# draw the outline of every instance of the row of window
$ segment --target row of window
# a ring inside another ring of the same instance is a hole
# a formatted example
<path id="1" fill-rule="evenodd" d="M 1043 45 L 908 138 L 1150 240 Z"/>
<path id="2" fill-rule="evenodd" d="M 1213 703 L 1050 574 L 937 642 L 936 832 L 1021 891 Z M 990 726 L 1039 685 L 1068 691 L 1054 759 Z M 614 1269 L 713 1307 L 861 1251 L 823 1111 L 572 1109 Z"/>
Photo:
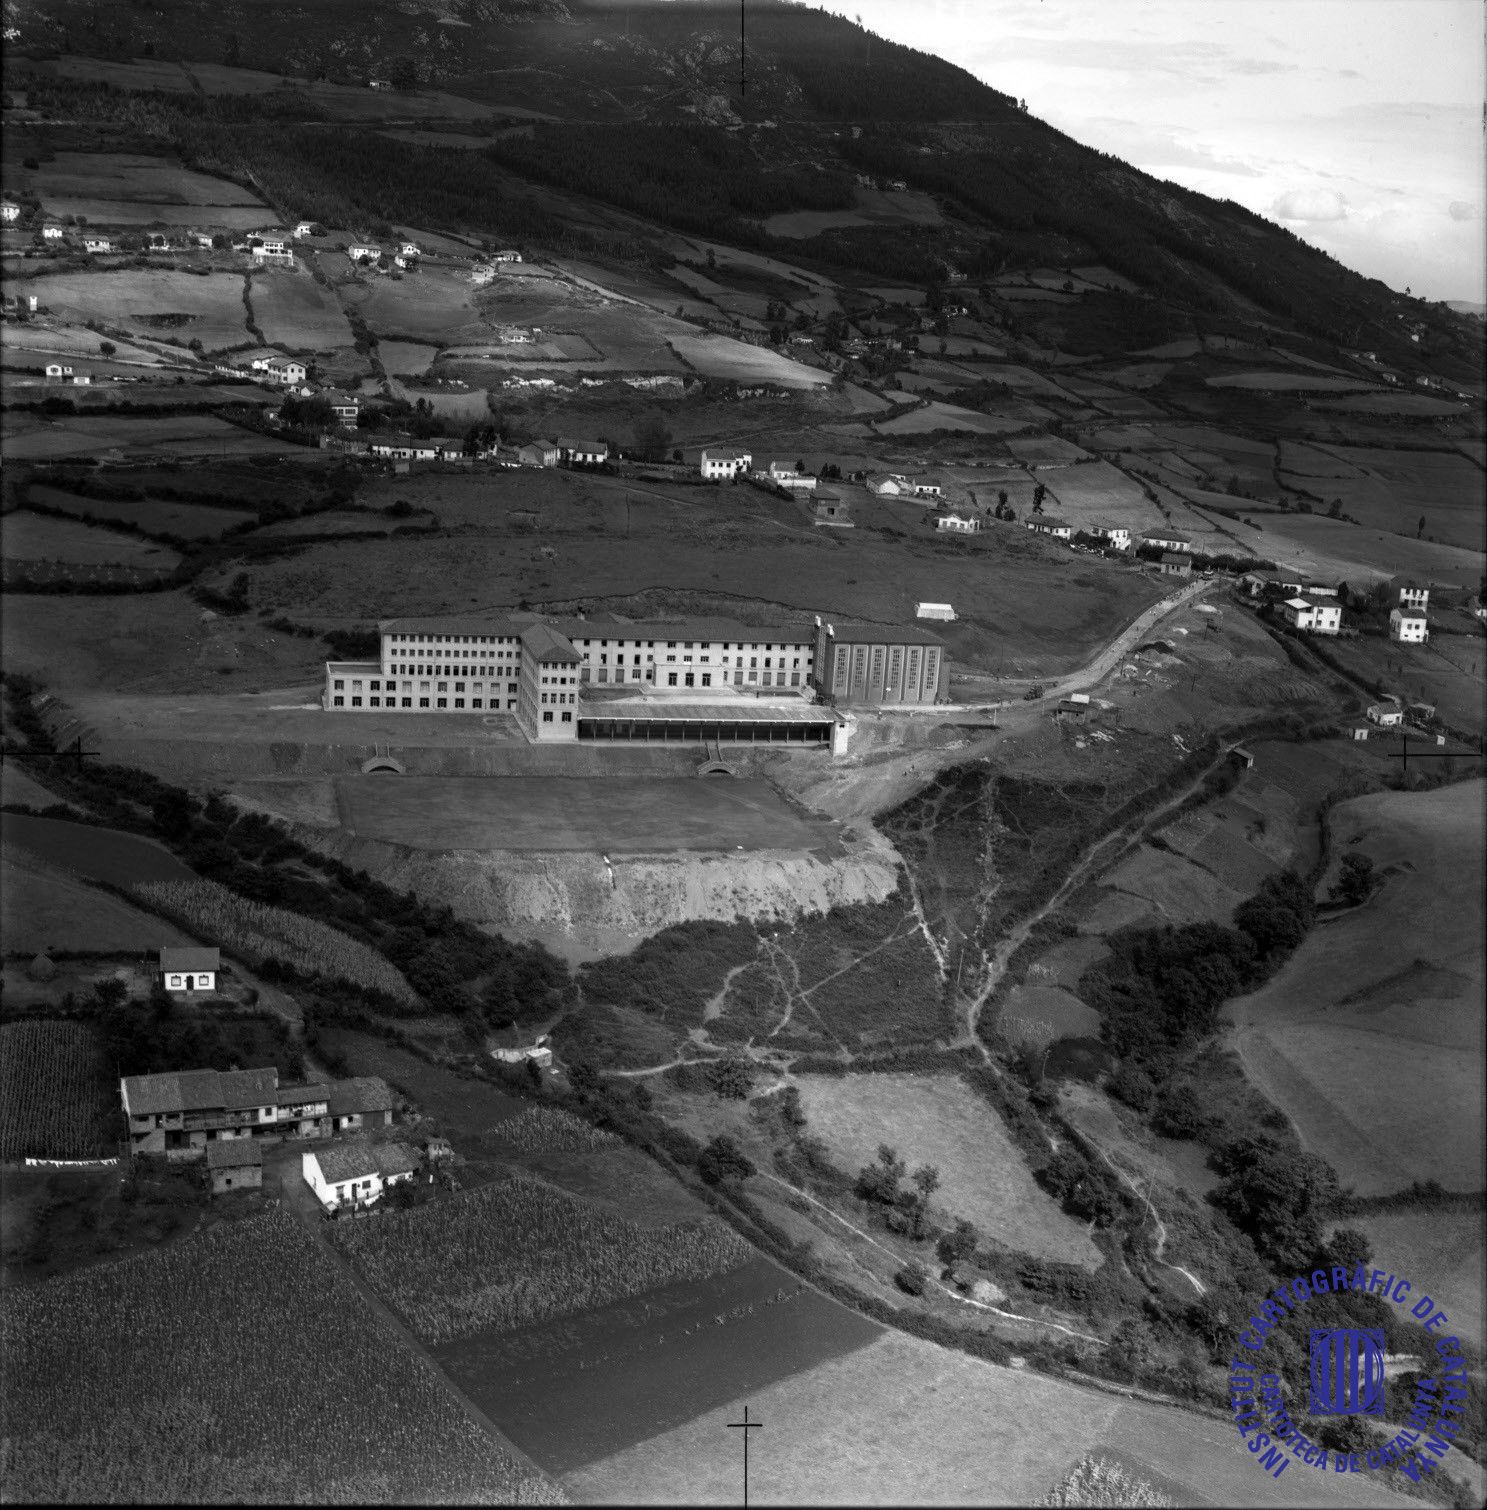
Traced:
<path id="1" fill-rule="evenodd" d="M 398 691 L 397 682 L 388 678 L 384 689 L 379 679 L 371 679 L 365 689 L 361 680 L 352 679 L 351 690 L 357 692 L 364 690 L 374 692 L 383 690 L 390 692 Z M 422 692 L 433 690 L 446 693 L 450 689 L 448 681 L 439 680 L 435 689 L 431 687 L 429 681 L 420 681 L 418 690 Z M 453 687 L 454 692 L 464 692 L 468 689 L 464 680 L 455 680 Z M 345 691 L 345 679 L 334 679 L 333 691 Z M 470 682 L 469 690 L 478 692 L 484 690 L 481 681 Z M 406 692 L 413 690 L 411 681 L 404 681 L 401 689 Z M 508 683 L 506 691 L 513 693 L 517 691 L 518 683 Z M 493 682 L 490 689 L 493 694 L 500 691 L 499 683 Z"/>
<path id="2" fill-rule="evenodd" d="M 365 699 L 368 707 L 411 708 L 415 705 L 413 697 L 405 696 L 400 699 L 390 696 L 383 698 L 373 695 Z M 450 698 L 442 696 L 433 699 L 432 706 L 445 709 L 450 706 Z M 482 697 L 475 696 L 468 699 L 468 706 L 472 709 L 481 709 L 485 704 Z M 467 699 L 456 695 L 453 699 L 453 708 L 464 709 L 467 705 Z M 428 709 L 431 705 L 431 700 L 427 695 L 417 698 L 417 707 Z M 487 702 L 490 710 L 500 710 L 500 698 L 492 695 Z M 337 694 L 332 700 L 333 707 L 346 707 L 346 697 Z M 354 694 L 350 699 L 350 707 L 363 707 L 363 698 Z M 514 709 L 517 700 L 513 697 L 508 699 L 506 705 L 508 710 Z"/>
<path id="3" fill-rule="evenodd" d="M 560 703 L 573 704 L 576 700 L 576 695 L 571 693 L 550 693 L 543 692 L 540 699 L 543 704 L 552 703 L 556 704 Z"/>

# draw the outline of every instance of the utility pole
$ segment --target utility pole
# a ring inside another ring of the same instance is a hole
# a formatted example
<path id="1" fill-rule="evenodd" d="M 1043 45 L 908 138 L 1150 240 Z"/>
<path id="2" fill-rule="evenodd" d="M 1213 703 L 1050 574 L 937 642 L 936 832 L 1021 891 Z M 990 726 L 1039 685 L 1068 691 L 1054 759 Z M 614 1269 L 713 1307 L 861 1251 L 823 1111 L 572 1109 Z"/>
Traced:
<path id="1" fill-rule="evenodd" d="M 740 90 L 741 98 L 746 95 L 746 32 L 745 28 L 746 16 L 746 0 L 740 0 Z M 747 1430 L 744 1437 L 747 1444 Z"/>

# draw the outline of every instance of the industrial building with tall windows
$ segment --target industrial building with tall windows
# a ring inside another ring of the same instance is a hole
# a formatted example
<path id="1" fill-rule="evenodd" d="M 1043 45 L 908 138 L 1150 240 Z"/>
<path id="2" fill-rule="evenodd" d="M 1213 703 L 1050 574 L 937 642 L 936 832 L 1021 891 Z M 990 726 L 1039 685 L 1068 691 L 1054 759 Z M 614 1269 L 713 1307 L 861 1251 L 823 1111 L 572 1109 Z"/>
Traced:
<path id="1" fill-rule="evenodd" d="M 329 711 L 510 714 L 529 740 L 545 742 L 587 739 L 704 739 L 712 741 L 843 743 L 828 709 L 808 713 L 819 697 L 858 705 L 932 703 L 940 699 L 943 643 L 921 629 L 884 626 L 755 626 L 712 616 L 638 622 L 611 615 L 556 618 L 523 613 L 509 616 L 390 619 L 379 624 L 381 651 L 378 661 L 327 663 L 323 707 Z M 861 669 L 847 659 L 830 687 L 816 674 L 825 654 L 835 658 L 848 644 L 861 650 Z"/>

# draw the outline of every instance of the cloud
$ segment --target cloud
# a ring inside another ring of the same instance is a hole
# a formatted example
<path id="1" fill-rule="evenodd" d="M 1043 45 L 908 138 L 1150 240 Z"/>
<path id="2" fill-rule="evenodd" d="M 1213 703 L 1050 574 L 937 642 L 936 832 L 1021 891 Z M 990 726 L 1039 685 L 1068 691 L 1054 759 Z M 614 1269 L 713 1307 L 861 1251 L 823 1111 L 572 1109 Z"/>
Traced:
<path id="1" fill-rule="evenodd" d="M 1459 221 L 1470 221 L 1476 217 L 1476 207 L 1469 202 L 1457 200 L 1450 203 L 1448 212 L 1452 220 Z"/>
<path id="2" fill-rule="evenodd" d="M 1251 58 L 1239 58 L 1225 65 L 1229 72 L 1237 75 L 1254 76 L 1293 72 L 1299 71 L 1299 65 L 1291 63 L 1271 61 Z"/>
<path id="3" fill-rule="evenodd" d="M 1278 197 L 1273 208 L 1273 215 L 1283 220 L 1316 222 L 1337 221 L 1347 219 L 1347 200 L 1335 190 L 1321 188 L 1289 190 Z"/>

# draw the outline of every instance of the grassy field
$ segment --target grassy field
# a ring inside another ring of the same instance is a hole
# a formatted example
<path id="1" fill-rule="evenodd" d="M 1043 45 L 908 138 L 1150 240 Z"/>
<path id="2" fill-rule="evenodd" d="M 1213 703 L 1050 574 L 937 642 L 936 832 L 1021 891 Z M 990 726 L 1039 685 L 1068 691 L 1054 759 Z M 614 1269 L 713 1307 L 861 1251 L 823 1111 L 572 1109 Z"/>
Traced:
<path id="1" fill-rule="evenodd" d="M 727 1428 L 747 1406 L 762 1426 L 750 1451 L 750 1500 L 757 1504 L 1035 1505 L 1087 1452 L 1106 1448 L 1140 1477 L 1163 1485 L 1185 1504 L 1242 1504 L 1257 1507 L 1410 1504 L 1353 1475 L 1287 1473 L 1279 1484 L 1256 1468 L 1232 1425 L 979 1361 L 899 1333 L 888 1333 L 872 1345 L 749 1393 L 672 1430 L 563 1477 L 573 1499 L 586 1504 L 721 1504 L 740 1493 L 742 1451 Z"/>
<path id="2" fill-rule="evenodd" d="M 1437 1297 L 1448 1313 L 1453 1331 L 1482 1343 L 1484 1336 L 1484 1235 L 1481 1211 L 1407 1210 L 1348 1217 L 1341 1224 L 1360 1230 L 1369 1238 L 1376 1260 L 1393 1272 L 1410 1275 L 1417 1288 Z"/>
<path id="3" fill-rule="evenodd" d="M 35 514 L 22 510 L 6 515 L 0 527 L 0 547 L 6 560 L 49 560 L 83 564 L 118 563 L 169 570 L 179 564 L 180 556 L 173 550 L 136 537 L 65 520 Z"/>
<path id="4" fill-rule="evenodd" d="M 421 269 L 396 281 L 389 276 L 367 275 L 365 285 L 353 284 L 342 287 L 342 298 L 361 315 L 371 330 L 381 336 L 416 341 L 429 341 L 441 346 L 482 339 L 483 327 L 473 288 L 467 275 L 452 270 Z"/>
<path id="5" fill-rule="evenodd" d="M 30 173 L 26 184 L 50 210 L 53 198 L 99 198 L 200 206 L 251 206 L 269 214 L 253 192 L 232 181 L 194 172 L 168 157 L 127 153 L 57 151 Z"/>
<path id="6" fill-rule="evenodd" d="M 1453 727 L 1467 731 L 1487 731 L 1487 694 L 1481 675 L 1487 664 L 1487 643 L 1475 635 L 1469 637 L 1441 635 L 1427 645 L 1402 645 L 1376 638 L 1340 642 L 1335 650 L 1340 663 L 1369 681 L 1382 680 L 1389 690 L 1412 701 L 1419 700 L 1436 704 L 1440 714 Z"/>
<path id="7" fill-rule="evenodd" d="M 1377 484 L 1372 489 L 1349 491 L 1345 482 L 1316 489 L 1330 498 L 1337 490 L 1344 499 L 1344 510 L 1356 517 L 1365 528 L 1392 530 L 1412 537 L 1423 515 L 1425 535 L 1442 543 L 1478 552 L 1487 551 L 1487 509 L 1481 469 L 1454 451 L 1394 451 L 1365 447 L 1334 446 L 1327 450 Z"/>
<path id="8" fill-rule="evenodd" d="M 335 296 L 319 285 L 298 262 L 293 272 L 283 268 L 255 274 L 251 286 L 251 300 L 254 317 L 267 342 L 290 350 L 317 352 L 352 346 L 355 338 Z"/>
<path id="9" fill-rule="evenodd" d="M 344 777 L 336 783 L 342 826 L 350 834 L 425 849 L 567 850 L 616 853 L 816 848 L 833 832 L 805 824 L 763 781 L 600 779 L 381 777 Z"/>
<path id="10" fill-rule="evenodd" d="M 61 820 L 6 813 L 0 815 L 0 832 L 5 844 L 34 854 L 77 875 L 122 887 L 141 882 L 195 879 L 190 871 L 159 843 L 125 832 Z"/>
<path id="11" fill-rule="evenodd" d="M 395 375 L 417 375 L 425 373 L 439 352 L 438 346 L 412 342 L 386 340 L 378 342 L 378 355 L 386 371 Z"/>
<path id="12" fill-rule="evenodd" d="M 879 1143 L 889 1142 L 912 1170 L 925 1162 L 937 1166 L 943 1182 L 932 1203 L 946 1215 L 973 1220 L 986 1238 L 1009 1249 L 1094 1268 L 1101 1260 L 1082 1225 L 1064 1214 L 1035 1183 L 996 1112 L 956 1077 L 887 1073 L 798 1079 L 809 1132 L 825 1141 L 836 1164 L 850 1175 L 875 1160 Z"/>
<path id="13" fill-rule="evenodd" d="M 670 336 L 670 345 L 686 366 L 704 376 L 743 383 L 768 383 L 795 390 L 822 387 L 828 383 L 830 374 L 795 361 L 771 348 L 755 346 L 723 336 L 686 334 L 680 330 Z"/>
<path id="14" fill-rule="evenodd" d="M 1362 391 L 1377 392 L 1377 385 L 1366 380 L 1327 376 L 1302 372 L 1253 371 L 1211 376 L 1204 381 L 1212 388 L 1234 388 L 1276 393 L 1297 392 L 1320 392 L 1343 393 Z"/>
<path id="15" fill-rule="evenodd" d="M 0 442 L 8 459 L 46 461 L 82 456 L 103 456 L 116 449 L 124 453 L 145 456 L 164 454 L 177 457 L 280 455 L 291 449 L 285 443 L 245 431 L 212 415 L 194 414 L 160 417 L 132 417 L 89 413 L 53 420 L 29 414 L 8 413 L 0 430 Z"/>
<path id="16" fill-rule="evenodd" d="M 73 320 L 97 319 L 140 336 L 168 337 L 183 343 L 199 338 L 208 351 L 250 345 L 254 339 L 246 329 L 242 274 L 224 272 L 201 276 L 174 269 L 133 268 L 115 271 L 45 274 L 30 281 L 26 287 L 46 305 Z"/>
<path id="17" fill-rule="evenodd" d="M 277 1211 L 203 1232 L 171 1247 L 8 1293 L 0 1302 L 0 1330 L 8 1363 L 0 1382 L 7 1433 L 7 1491 L 26 1500 L 199 1502 L 279 1499 L 288 1483 L 315 1500 L 355 1499 L 362 1502 L 555 1500 L 551 1486 L 517 1462 L 501 1442 L 474 1424 L 423 1363 L 396 1341 L 335 1263 L 290 1217 Z M 271 1313 L 294 1345 L 264 1346 L 263 1323 Z M 134 1381 L 126 1396 L 116 1387 L 123 1376 Z"/>
<path id="18" fill-rule="evenodd" d="M 45 948 L 143 954 L 161 946 L 180 947 L 195 946 L 199 941 L 172 925 L 41 861 L 33 852 L 7 844 L 0 859 L 0 929 L 7 949 L 29 953 Z"/>
<path id="19" fill-rule="evenodd" d="M 37 502 L 83 516 L 134 524 L 146 530 L 193 539 L 215 538 L 235 526 L 255 521 L 256 516 L 244 511 L 156 499 L 124 500 L 87 497 L 51 487 L 37 485 L 32 495 Z M 113 556 L 99 559 L 125 560 L 135 564 L 175 564 L 180 558 L 173 552 L 144 541 L 82 526 L 87 535 L 101 539 L 110 550 L 115 539 L 123 539 L 139 553 L 137 561 L 130 557 Z M 69 528 L 64 521 L 46 519 L 39 521 L 63 531 Z M 11 515 L 5 520 L 6 537 L 16 519 L 37 516 Z M 146 558 L 146 552 L 172 558 L 163 563 L 153 563 Z"/>
<path id="20" fill-rule="evenodd" d="M 954 661 L 989 669 L 1016 663 L 1030 676 L 1076 666 L 1159 594 L 1147 577 L 1047 547 L 1020 528 L 990 530 L 963 551 L 932 538 L 892 541 L 860 531 L 829 540 L 804 523 L 784 529 L 752 489 L 690 489 L 676 497 L 648 484 L 644 493 L 574 477 L 520 473 L 478 479 L 400 478 L 394 490 L 415 505 L 470 522 L 459 538 L 422 541 L 356 542 L 312 547 L 299 557 L 254 568 L 253 602 L 289 611 L 361 620 L 374 601 L 380 614 L 467 612 L 478 607 L 582 600 L 592 613 L 608 602 L 659 589 L 656 564 L 658 542 L 665 542 L 667 590 L 688 602 L 688 611 L 730 612 L 737 598 L 793 611 L 909 624 L 919 600 L 953 601 L 959 620 L 945 631 Z M 504 522 L 510 509 L 537 509 L 540 521 L 535 532 L 518 532 Z M 555 560 L 536 558 L 541 546 L 555 550 Z"/>
<path id="21" fill-rule="evenodd" d="M 1425 580 L 1465 586 L 1480 580 L 1485 562 L 1479 551 L 1414 539 L 1404 535 L 1363 528 L 1316 514 L 1255 515 L 1262 528 L 1253 532 L 1238 524 L 1227 526 L 1257 553 L 1284 565 L 1306 569 L 1313 562 L 1319 575 L 1331 566 L 1345 577 L 1349 567 L 1380 575 L 1413 575 Z M 1334 484 L 1329 480 L 1313 490 L 1330 497 L 1335 487 L 1346 487 L 1346 481 Z"/>
<path id="22" fill-rule="evenodd" d="M 1293 1119 L 1305 1143 L 1333 1163 L 1344 1182 L 1364 1194 L 1388 1191 L 1430 1177 L 1453 1189 L 1481 1189 L 1483 1170 L 1479 1061 L 1483 1046 L 1482 876 L 1480 862 L 1484 783 L 1479 780 L 1416 794 L 1389 793 L 1352 800 L 1333 809 L 1334 854 L 1358 852 L 1395 871 L 1365 907 L 1315 928 L 1284 969 L 1260 992 L 1229 1004 L 1235 1043 L 1251 1079 Z"/>

